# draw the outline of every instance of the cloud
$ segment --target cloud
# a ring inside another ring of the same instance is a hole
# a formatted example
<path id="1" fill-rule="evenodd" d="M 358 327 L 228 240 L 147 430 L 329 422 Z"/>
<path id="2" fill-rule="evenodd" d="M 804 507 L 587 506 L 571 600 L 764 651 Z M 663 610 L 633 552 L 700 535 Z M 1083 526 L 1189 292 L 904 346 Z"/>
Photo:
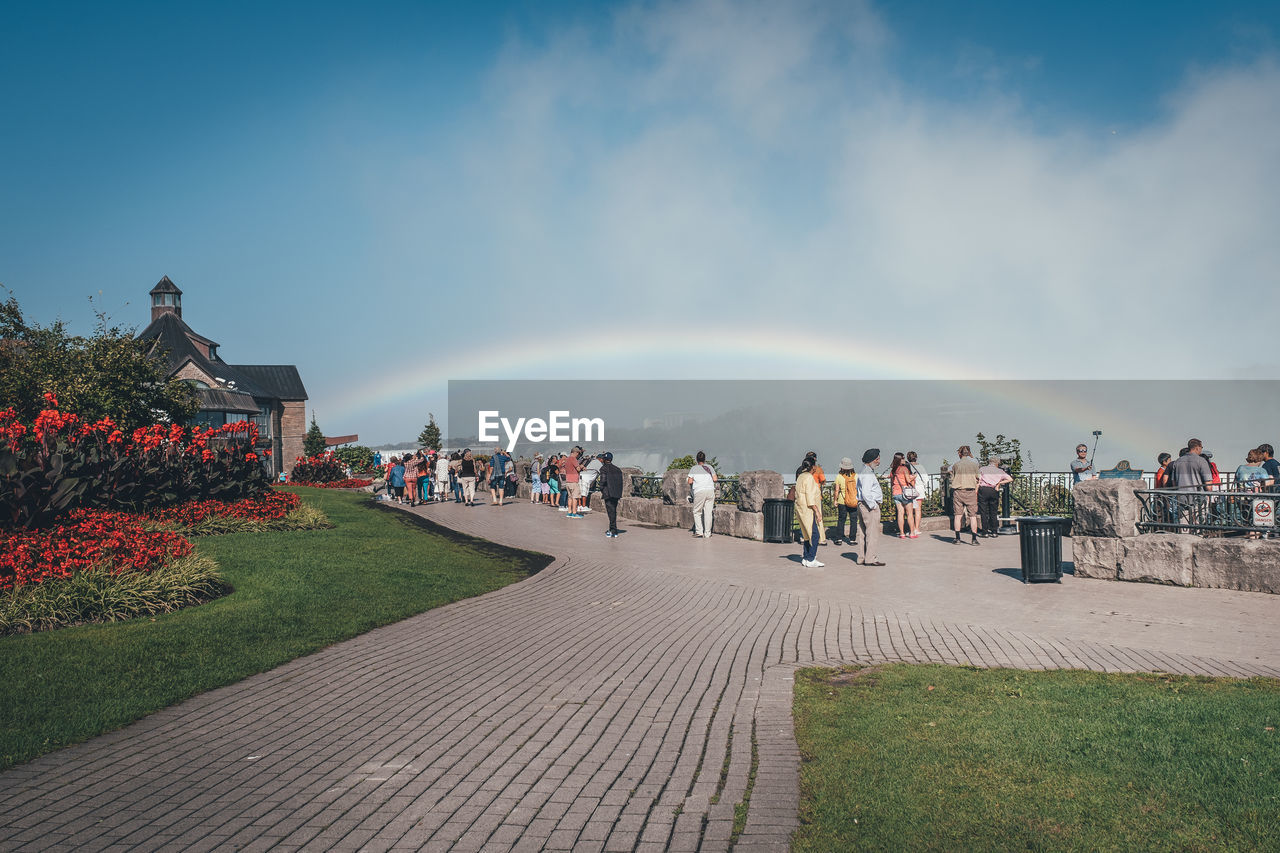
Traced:
<path id="1" fill-rule="evenodd" d="M 868 4 L 700 2 L 628 6 L 606 28 L 565 30 L 536 43 L 513 41 L 492 73 L 488 94 L 449 141 L 436 140 L 417 180 L 430 181 L 432 197 L 394 214 L 440 246 L 475 249 L 446 255 L 458 277 L 483 281 L 519 311 L 502 326 L 519 335 L 529 311 L 568 299 L 632 326 L 703 321 L 784 334 L 812 328 L 814 367 L 826 369 L 820 337 L 846 333 L 878 342 L 890 359 L 898 346 L 928 353 L 937 364 L 987 364 L 993 376 L 1220 375 L 1235 371 L 1237 355 L 1211 343 L 1236 318 L 1250 317 L 1273 291 L 1280 246 L 1268 232 L 1280 215 L 1280 72 L 1269 55 L 1173 81 L 1160 119 L 1121 132 L 1064 118 L 1048 130 L 1023 108 L 1015 71 L 985 74 L 983 92 L 958 101 L 894 75 L 892 57 L 911 54 Z M 966 45 L 956 61 L 974 75 L 975 56 L 994 69 L 1016 69 L 1027 57 L 993 57 Z"/>

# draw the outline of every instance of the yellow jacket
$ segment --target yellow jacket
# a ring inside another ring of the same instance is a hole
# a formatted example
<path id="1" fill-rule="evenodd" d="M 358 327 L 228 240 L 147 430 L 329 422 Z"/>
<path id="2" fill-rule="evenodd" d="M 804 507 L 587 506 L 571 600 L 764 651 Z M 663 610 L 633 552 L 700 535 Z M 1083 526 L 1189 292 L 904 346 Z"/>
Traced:
<path id="1" fill-rule="evenodd" d="M 814 513 L 811 507 L 816 506 L 820 509 L 822 505 L 821 490 L 819 485 L 811 473 L 807 472 L 798 476 L 796 484 L 795 515 L 800 527 L 804 541 L 808 542 L 811 538 L 814 519 Z"/>

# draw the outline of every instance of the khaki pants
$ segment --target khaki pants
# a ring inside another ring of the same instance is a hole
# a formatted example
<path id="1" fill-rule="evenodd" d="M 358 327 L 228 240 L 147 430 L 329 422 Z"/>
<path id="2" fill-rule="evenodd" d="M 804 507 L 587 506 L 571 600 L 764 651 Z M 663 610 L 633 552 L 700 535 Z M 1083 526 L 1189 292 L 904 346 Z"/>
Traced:
<path id="1" fill-rule="evenodd" d="M 715 499 L 715 493 L 711 490 L 695 492 L 693 496 L 693 511 L 695 534 L 701 536 L 709 538 L 712 530 L 713 514 Z"/>
<path id="2" fill-rule="evenodd" d="M 878 549 L 881 534 L 881 522 L 879 505 L 869 508 L 865 503 L 859 503 L 858 508 L 859 522 L 863 535 L 862 545 L 863 549 L 863 564 L 879 562 Z"/>

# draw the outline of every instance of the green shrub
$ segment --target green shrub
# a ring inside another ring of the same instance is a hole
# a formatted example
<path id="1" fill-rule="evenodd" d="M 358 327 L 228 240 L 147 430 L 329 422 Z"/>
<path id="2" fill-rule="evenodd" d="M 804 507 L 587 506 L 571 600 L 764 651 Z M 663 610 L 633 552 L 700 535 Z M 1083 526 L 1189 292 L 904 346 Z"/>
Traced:
<path id="1" fill-rule="evenodd" d="M 17 634 L 92 622 L 110 622 L 163 613 L 207 601 L 225 594 L 229 589 L 218 574 L 217 565 L 207 557 L 192 555 L 174 560 L 163 567 L 148 573 L 132 572 L 116 575 L 101 571 L 82 572 L 65 579 L 52 579 L 39 583 L 25 585 L 0 595 L 0 634 Z"/>

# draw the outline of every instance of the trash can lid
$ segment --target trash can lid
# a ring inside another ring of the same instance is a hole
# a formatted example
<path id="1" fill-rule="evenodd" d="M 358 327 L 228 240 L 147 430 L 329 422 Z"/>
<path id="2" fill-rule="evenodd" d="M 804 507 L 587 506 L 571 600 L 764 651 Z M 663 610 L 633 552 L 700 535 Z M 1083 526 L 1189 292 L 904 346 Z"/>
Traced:
<path id="1" fill-rule="evenodd" d="M 1068 519 L 1062 516 L 1022 516 L 1013 518 L 1018 522 L 1040 522 L 1044 523 L 1051 522 L 1060 522 Z"/>

